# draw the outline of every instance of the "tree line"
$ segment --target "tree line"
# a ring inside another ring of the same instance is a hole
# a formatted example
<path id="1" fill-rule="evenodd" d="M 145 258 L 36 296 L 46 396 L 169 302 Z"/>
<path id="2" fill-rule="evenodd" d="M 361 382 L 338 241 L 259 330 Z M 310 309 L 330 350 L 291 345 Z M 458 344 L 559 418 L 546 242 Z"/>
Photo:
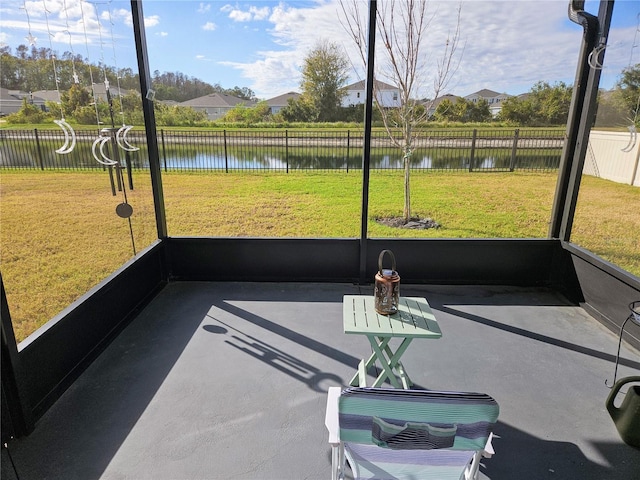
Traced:
<path id="1" fill-rule="evenodd" d="M 59 88 L 61 92 L 68 92 L 74 84 L 89 86 L 107 81 L 113 86 L 119 85 L 125 91 L 140 91 L 139 74 L 130 68 L 116 68 L 102 63 L 94 64 L 90 63 L 80 55 L 66 51 L 61 55 L 49 48 L 21 45 L 16 48 L 14 54 L 9 46 L 0 47 L 0 85 L 4 88 L 26 92 L 33 92 L 41 90 L 55 90 Z M 172 100 L 180 102 L 213 93 L 224 93 L 248 100 L 255 100 L 255 94 L 251 89 L 244 87 L 223 88 L 219 83 L 212 85 L 199 79 L 177 72 L 161 72 L 157 70 L 153 72 L 152 84 L 158 100 Z"/>

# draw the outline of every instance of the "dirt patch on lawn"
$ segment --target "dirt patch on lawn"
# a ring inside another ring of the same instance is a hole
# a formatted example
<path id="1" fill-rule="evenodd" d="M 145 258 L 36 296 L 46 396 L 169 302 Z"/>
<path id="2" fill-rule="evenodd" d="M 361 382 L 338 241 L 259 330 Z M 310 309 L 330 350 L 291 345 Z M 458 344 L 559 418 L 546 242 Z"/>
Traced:
<path id="1" fill-rule="evenodd" d="M 440 224 L 429 218 L 411 217 L 407 223 L 403 217 L 376 217 L 375 221 L 380 224 L 394 228 L 417 229 L 422 229 L 439 228 Z"/>

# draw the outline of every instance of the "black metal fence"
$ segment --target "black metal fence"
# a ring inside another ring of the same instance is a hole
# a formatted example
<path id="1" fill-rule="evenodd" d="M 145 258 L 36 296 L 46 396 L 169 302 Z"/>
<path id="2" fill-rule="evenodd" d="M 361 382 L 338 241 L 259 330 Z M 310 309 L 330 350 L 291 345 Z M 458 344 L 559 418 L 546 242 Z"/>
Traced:
<path id="1" fill-rule="evenodd" d="M 230 171 L 355 170 L 362 168 L 363 132 L 354 130 L 290 130 L 286 129 L 231 131 L 175 131 L 162 129 L 157 132 L 161 167 L 166 171 Z M 520 129 L 475 129 L 463 130 L 435 129 L 419 131 L 415 139 L 411 156 L 411 169 L 421 170 L 513 171 L 517 170 L 546 171 L 558 168 L 564 140 L 564 130 Z M 59 154 L 55 152 L 66 141 L 62 130 L 16 130 L 0 129 L 0 169 L 62 169 L 85 170 L 105 167 L 94 158 L 94 152 L 99 154 L 99 149 L 91 149 L 100 132 L 85 130 L 76 132 L 76 146 L 69 154 Z M 403 169 L 403 153 L 384 131 L 376 131 L 372 133 L 371 152 L 371 170 Z M 132 152 L 119 149 L 120 159 L 133 169 L 146 169 L 149 165 L 145 134 L 141 131 L 130 131 L 126 140 L 140 150 Z M 109 158 L 114 148 L 118 148 L 115 142 L 107 142 L 102 152 Z"/>

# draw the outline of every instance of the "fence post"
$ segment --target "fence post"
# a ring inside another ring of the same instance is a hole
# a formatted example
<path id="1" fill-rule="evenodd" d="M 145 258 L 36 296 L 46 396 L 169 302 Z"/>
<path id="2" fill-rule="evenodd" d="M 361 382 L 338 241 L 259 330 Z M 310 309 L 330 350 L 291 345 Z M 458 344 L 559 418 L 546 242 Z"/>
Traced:
<path id="1" fill-rule="evenodd" d="M 519 136 L 519 129 L 515 129 L 514 136 L 513 144 L 512 148 L 510 164 L 510 172 L 513 172 L 515 168 L 516 160 L 517 147 Z"/>
<path id="2" fill-rule="evenodd" d="M 289 173 L 289 168 L 288 149 L 288 130 L 289 129 L 285 130 L 285 153 L 286 169 L 286 173 Z"/>
<path id="3" fill-rule="evenodd" d="M 473 172 L 473 167 L 475 156 L 475 150 L 477 133 L 477 129 L 473 130 L 472 138 L 472 142 L 470 155 L 469 172 Z"/>
<path id="4" fill-rule="evenodd" d="M 225 172 L 228 173 L 228 159 L 227 144 L 227 140 L 226 129 L 224 129 L 223 132 L 224 155 L 225 157 Z"/>
<path id="5" fill-rule="evenodd" d="M 348 174 L 349 172 L 349 168 L 350 148 L 350 130 L 347 130 L 347 141 L 346 160 L 346 170 Z"/>
<path id="6" fill-rule="evenodd" d="M 40 165 L 41 170 L 44 170 L 44 165 L 39 138 L 37 128 L 34 129 L 36 144 L 36 148 Z"/>
<path id="7" fill-rule="evenodd" d="M 166 151 L 165 142 L 164 131 L 165 130 L 161 129 L 161 139 L 163 154 L 164 171 L 167 172 L 167 168 Z"/>
<path id="8" fill-rule="evenodd" d="M 630 180 L 630 185 L 633 186 L 635 185 L 635 181 L 640 165 L 640 148 L 636 145 L 635 149 L 636 153 L 636 158 L 632 173 Z"/>

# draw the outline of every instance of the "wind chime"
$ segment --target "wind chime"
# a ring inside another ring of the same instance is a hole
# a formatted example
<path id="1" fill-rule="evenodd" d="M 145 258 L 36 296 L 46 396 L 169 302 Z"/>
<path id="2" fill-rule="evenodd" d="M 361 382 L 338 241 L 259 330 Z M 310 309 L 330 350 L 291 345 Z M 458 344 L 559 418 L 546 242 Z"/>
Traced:
<path id="1" fill-rule="evenodd" d="M 131 173 L 131 160 L 128 153 L 140 150 L 127 141 L 127 135 L 133 126 L 125 125 L 124 108 L 120 84 L 120 76 L 115 63 L 120 107 L 120 113 L 123 125 L 117 129 L 115 125 L 114 106 L 110 86 L 105 66 L 104 53 L 104 43 L 101 22 L 97 14 L 98 30 L 100 41 L 102 71 L 106 97 L 109 109 L 111 128 L 101 128 L 98 136 L 92 144 L 91 151 L 94 158 L 97 162 L 109 168 L 111 183 L 112 194 L 116 196 L 116 187 L 113 181 L 112 172 L 115 172 L 118 190 L 122 192 L 123 198 L 122 202 L 116 206 L 116 215 L 128 221 L 133 252 L 136 256 L 136 249 L 131 220 L 134 208 L 129 204 L 127 196 L 127 188 L 124 177 L 124 170 L 128 171 L 129 188 L 133 191 L 133 181 Z M 107 8 L 108 15 L 111 26 L 111 40 L 113 47 L 113 60 L 117 63 L 116 56 L 115 37 L 113 33 L 113 23 L 110 8 Z M 101 124 L 97 105 L 97 100 L 92 78 L 92 87 L 96 104 L 96 119 L 99 129 Z M 119 148 L 125 151 L 126 166 L 122 164 Z M 84 12 L 82 9 L 83 23 L 85 27 L 85 40 L 88 45 Z"/>
<path id="2" fill-rule="evenodd" d="M 53 121 L 62 129 L 64 136 L 64 144 L 54 151 L 59 154 L 69 154 L 74 150 L 76 143 L 76 138 L 74 130 L 71 126 L 65 119 L 60 90 L 59 79 L 57 70 L 56 59 L 53 49 L 52 39 L 53 35 L 51 32 L 48 18 L 49 10 L 47 9 L 45 0 L 43 0 L 44 13 L 49 40 L 52 64 L 58 100 L 58 104 L 60 107 L 61 118 Z M 23 2 L 24 8 L 27 13 L 27 17 L 29 28 L 29 34 L 28 39 L 32 45 L 35 44 L 35 38 L 31 33 L 30 22 L 26 2 Z M 76 74 L 73 79 L 78 79 Z"/>
<path id="3" fill-rule="evenodd" d="M 133 252 L 136 256 L 136 249 L 131 220 L 134 208 L 128 203 L 127 192 L 123 172 L 128 166 L 129 178 L 129 188 L 133 190 L 133 183 L 131 173 L 131 162 L 128 153 L 140 150 L 127 141 L 127 136 L 132 126 L 126 125 L 120 85 L 120 77 L 118 73 L 118 94 L 121 108 L 122 126 L 118 128 L 115 127 L 112 99 L 104 61 L 104 42 L 102 36 L 101 22 L 96 14 L 100 38 L 102 71 L 108 105 L 111 118 L 111 128 L 101 128 L 98 137 L 92 144 L 91 151 L 95 160 L 109 169 L 112 193 L 116 197 L 116 187 L 113 180 L 113 172 L 117 178 L 118 190 L 122 192 L 123 200 L 116 208 L 116 214 L 120 217 L 128 220 L 130 234 Z M 70 154 L 76 146 L 76 136 L 74 130 L 64 117 L 56 57 L 53 50 L 52 36 L 49 20 L 50 12 L 46 4 L 46 0 L 42 0 L 51 54 L 52 65 L 58 100 L 60 108 L 60 118 L 53 121 L 64 131 L 64 142 L 62 146 L 54 151 L 59 154 Z M 101 125 L 93 72 L 89 58 L 89 43 L 83 1 L 81 1 L 80 6 L 84 31 L 91 86 L 96 115 L 96 121 L 99 129 Z M 72 56 L 72 76 L 75 84 L 79 84 L 80 80 L 75 67 L 73 45 L 69 23 L 69 16 L 67 2 L 63 0 L 63 7 L 65 15 L 66 29 Z M 22 7 L 26 13 L 29 32 L 26 38 L 30 45 L 35 46 L 37 38 L 32 35 L 29 15 L 25 0 Z M 114 50 L 114 62 L 116 52 L 110 8 L 108 14 L 111 25 L 111 39 Z M 126 152 L 127 167 L 123 166 L 120 160 L 119 148 Z"/>

